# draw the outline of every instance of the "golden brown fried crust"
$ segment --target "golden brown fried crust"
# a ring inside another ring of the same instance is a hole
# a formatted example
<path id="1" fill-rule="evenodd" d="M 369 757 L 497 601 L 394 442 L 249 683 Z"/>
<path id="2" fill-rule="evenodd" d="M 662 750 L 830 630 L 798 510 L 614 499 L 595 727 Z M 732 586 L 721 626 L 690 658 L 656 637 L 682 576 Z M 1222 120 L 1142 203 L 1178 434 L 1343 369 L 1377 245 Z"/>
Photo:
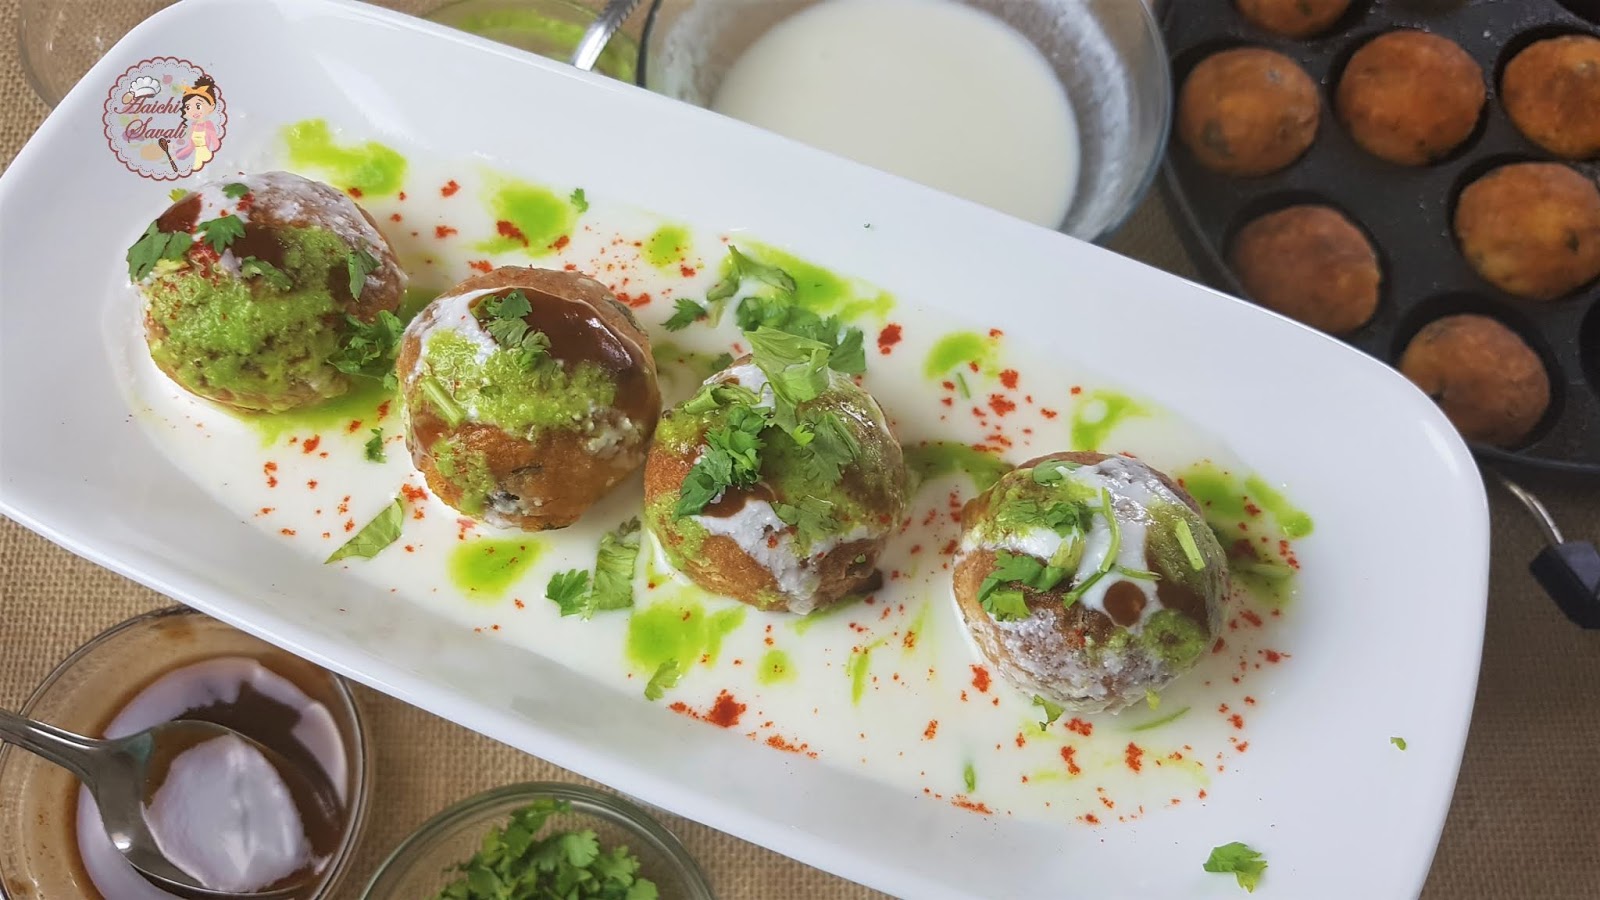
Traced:
<path id="1" fill-rule="evenodd" d="M 1567 35 L 1536 42 L 1522 51 L 1506 65 L 1502 78 L 1501 95 L 1508 116 L 1526 137 L 1557 155 L 1573 159 L 1584 159 L 1600 155 L 1600 38 L 1586 35 Z"/>
<path id="2" fill-rule="evenodd" d="M 1374 156 L 1402 165 L 1424 165 L 1446 156 L 1472 135 L 1487 97 L 1482 70 L 1463 49 L 1448 39 L 1421 31 L 1401 30 L 1381 35 L 1361 47 L 1351 58 L 1340 79 L 1336 94 L 1338 116 L 1357 143 Z"/>
<path id="3" fill-rule="evenodd" d="M 1334 24 L 1349 8 L 1351 0 L 1236 0 L 1236 5 L 1242 17 L 1265 30 L 1288 37 L 1305 38 L 1322 33 Z"/>
<path id="4" fill-rule="evenodd" d="M 1400 370 L 1439 404 L 1446 415 L 1466 439 L 1509 448 L 1521 442 L 1541 420 L 1550 402 L 1550 382 L 1541 358 L 1516 334 L 1495 319 L 1475 314 L 1445 316 L 1426 325 L 1410 341 L 1400 361 Z"/>
<path id="5" fill-rule="evenodd" d="M 1246 225 L 1234 238 L 1230 251 L 1230 263 L 1250 298 L 1266 307 L 1331 334 L 1345 334 L 1360 328 L 1372 318 L 1378 305 L 1381 274 L 1377 256 L 1365 234 L 1337 210 L 1324 206 L 1294 206 L 1262 216 Z"/>
<path id="6" fill-rule="evenodd" d="M 1258 48 L 1224 50 L 1200 62 L 1186 79 L 1180 93 L 1177 124 L 1179 137 L 1204 167 L 1226 174 L 1246 176 L 1264 175 L 1285 168 L 1299 158 L 1315 140 L 1321 104 L 1315 84 L 1299 65 L 1282 54 Z"/>
<path id="7" fill-rule="evenodd" d="M 1459 196 L 1453 224 L 1464 255 L 1483 278 L 1507 292 L 1527 299 L 1548 300 L 1559 298 L 1600 276 L 1600 187 L 1577 171 L 1559 163 L 1520 163 L 1499 167 L 1468 186 Z"/>
<path id="8" fill-rule="evenodd" d="M 784 611 L 789 606 L 771 572 L 748 555 L 732 538 L 720 535 L 708 535 L 695 555 L 681 553 L 682 537 L 676 531 L 656 535 L 674 549 L 674 558 L 683 560 L 682 572 L 703 589 L 770 611 Z M 828 607 L 851 595 L 872 589 L 878 578 L 877 565 L 885 540 L 857 540 L 836 546 L 813 565 L 820 578 L 815 609 Z M 668 497 L 674 504 L 694 462 L 694 449 L 679 454 L 657 442 L 650 450 L 644 472 L 646 506 Z"/>
<path id="9" fill-rule="evenodd" d="M 586 448 L 587 437 L 570 430 L 545 429 L 533 443 L 494 426 L 468 422 L 453 429 L 427 404 L 409 407 L 408 444 L 414 464 L 423 474 L 431 490 L 445 503 L 460 510 L 464 491 L 440 473 L 431 449 L 440 438 L 456 437 L 462 452 L 481 452 L 498 490 L 522 499 L 540 498 L 536 513 L 521 515 L 500 514 L 508 525 L 532 532 L 565 527 L 575 523 L 584 512 L 642 464 L 659 417 L 661 404 L 656 369 L 647 336 L 624 306 L 600 283 L 574 273 L 525 267 L 504 267 L 469 278 L 452 288 L 447 294 L 520 289 L 536 307 L 542 297 L 586 303 L 609 329 L 638 351 L 630 355 L 638 377 L 620 382 L 617 406 L 627 409 L 641 428 L 635 437 L 610 456 L 598 457 Z M 402 384 L 420 362 L 422 350 L 420 339 L 408 332 L 396 361 Z M 552 354 L 560 358 L 560 348 L 552 347 Z M 628 398 L 621 393 L 632 384 Z"/>

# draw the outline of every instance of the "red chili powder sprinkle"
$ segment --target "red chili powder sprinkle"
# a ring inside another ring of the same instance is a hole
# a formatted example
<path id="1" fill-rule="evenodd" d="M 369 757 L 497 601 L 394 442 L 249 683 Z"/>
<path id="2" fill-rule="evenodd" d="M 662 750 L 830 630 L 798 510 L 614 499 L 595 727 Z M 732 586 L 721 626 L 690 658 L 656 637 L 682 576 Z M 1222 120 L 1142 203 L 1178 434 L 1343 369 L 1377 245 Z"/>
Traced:
<path id="1" fill-rule="evenodd" d="M 877 343 L 881 354 L 888 355 L 892 352 L 892 348 L 903 339 L 903 331 L 901 325 L 894 323 L 890 323 L 883 328 L 877 338 Z"/>
<path id="2" fill-rule="evenodd" d="M 1251 696 L 1248 695 L 1244 697 L 1244 702 L 1248 705 L 1256 705 L 1256 700 Z"/>
<path id="3" fill-rule="evenodd" d="M 390 221 L 398 223 L 404 220 L 402 215 L 398 213 L 393 213 L 390 217 Z"/>
<path id="4" fill-rule="evenodd" d="M 977 373 L 980 371 L 980 365 L 975 361 L 968 361 L 968 367 L 972 373 Z"/>
<path id="5" fill-rule="evenodd" d="M 397 196 L 398 201 L 405 201 L 407 198 L 406 192 L 400 191 Z"/>
<path id="6" fill-rule="evenodd" d="M 488 273 L 492 271 L 494 267 L 490 261 L 486 260 L 475 260 L 468 262 L 468 266 L 474 270 L 484 273 Z"/>
<path id="7" fill-rule="evenodd" d="M 998 416 L 1003 416 L 1016 409 L 1016 404 L 999 393 L 990 395 L 989 402 L 989 406 Z"/>
<path id="8" fill-rule="evenodd" d="M 1263 623 L 1259 615 L 1250 610 L 1245 610 L 1241 612 L 1240 617 L 1255 627 L 1260 627 Z"/>
<path id="9" fill-rule="evenodd" d="M 1236 729 L 1242 729 L 1244 726 L 1244 720 L 1240 714 L 1235 713 L 1230 716 L 1228 720 Z"/>
<path id="10" fill-rule="evenodd" d="M 320 435 L 314 435 L 305 440 L 302 446 L 302 452 L 308 455 L 316 450 L 320 443 Z"/>
<path id="11" fill-rule="evenodd" d="M 291 537 L 296 535 L 296 530 L 288 528 L 284 528 L 280 530 L 280 534 L 286 536 Z"/>
<path id="12" fill-rule="evenodd" d="M 353 519 L 349 519 L 343 524 L 343 529 L 346 533 L 353 531 L 355 527 L 355 523 Z"/>
<path id="13" fill-rule="evenodd" d="M 1278 652 L 1270 649 L 1264 651 L 1264 656 L 1269 663 L 1278 663 L 1283 656 Z"/>
<path id="14" fill-rule="evenodd" d="M 687 265 L 680 265 L 679 269 L 681 277 L 688 278 L 694 277 L 697 273 L 696 269 Z"/>
<path id="15" fill-rule="evenodd" d="M 948 396 L 940 399 L 942 404 L 948 407 L 953 406 L 953 398 Z"/>
<path id="16" fill-rule="evenodd" d="M 1082 393 L 1082 387 L 1074 385 L 1070 389 L 1070 394 L 1075 396 Z"/>
<path id="17" fill-rule="evenodd" d="M 1066 764 L 1069 775 L 1077 775 L 1081 774 L 1081 769 L 1075 761 L 1075 748 L 1071 746 L 1065 746 L 1060 749 L 1060 755 Z"/>
<path id="18" fill-rule="evenodd" d="M 386 400 L 376 408 L 377 418 L 380 420 L 386 418 L 389 412 L 390 406 L 390 401 Z"/>
<path id="19" fill-rule="evenodd" d="M 445 184 L 440 190 L 442 197 L 450 197 L 457 193 L 460 189 L 460 185 L 456 181 L 452 179 Z"/>
<path id="20" fill-rule="evenodd" d="M 499 220 L 496 224 L 497 233 L 503 237 L 519 242 L 525 247 L 529 245 L 529 240 L 523 231 L 512 222 L 508 220 Z"/>
<path id="21" fill-rule="evenodd" d="M 1066 723 L 1066 729 L 1071 732 L 1087 737 L 1091 736 L 1093 732 L 1093 724 L 1076 717 Z"/>
<path id="22" fill-rule="evenodd" d="M 1144 751 L 1137 745 L 1130 742 L 1125 751 L 1125 762 L 1129 769 L 1137 773 L 1141 771 L 1142 767 L 1142 759 Z"/>
<path id="23" fill-rule="evenodd" d="M 1047 408 L 1041 408 L 1040 411 L 1043 416 L 1048 419 L 1055 419 L 1058 415 L 1057 411 Z"/>
<path id="24" fill-rule="evenodd" d="M 987 693 L 990 685 L 990 675 L 985 667 L 973 664 L 970 668 L 972 672 L 972 686 L 981 693 Z"/>
<path id="25" fill-rule="evenodd" d="M 346 426 L 347 433 L 352 434 L 356 433 L 361 427 L 363 423 L 358 419 L 353 419 Z"/>
<path id="26" fill-rule="evenodd" d="M 331 537 L 331 533 L 326 531 L 321 533 L 321 537 L 324 539 L 327 539 Z"/>
<path id="27" fill-rule="evenodd" d="M 318 481 L 314 479 L 307 481 L 307 488 L 311 490 L 315 490 L 318 485 Z"/>
<path id="28" fill-rule="evenodd" d="M 1020 730 L 1017 734 L 1017 747 L 1024 747 L 1028 746 L 1028 739 L 1021 734 Z"/>
<path id="29" fill-rule="evenodd" d="M 1254 517 L 1260 515 L 1262 510 L 1252 502 L 1247 501 L 1244 507 L 1244 511 L 1250 516 Z"/>
<path id="30" fill-rule="evenodd" d="M 772 735 L 767 738 L 765 742 L 767 746 L 781 751 L 793 753 L 799 753 L 803 752 L 807 749 L 808 745 L 804 744 L 799 744 L 788 741 L 778 735 Z"/>
<path id="31" fill-rule="evenodd" d="M 1016 389 L 1019 379 L 1019 373 L 1011 368 L 1000 372 L 1000 379 L 1003 385 L 1008 389 Z"/>
<path id="32" fill-rule="evenodd" d="M 273 512 L 275 508 L 273 507 L 261 507 L 259 511 L 259 515 L 267 515 Z"/>
<path id="33" fill-rule="evenodd" d="M 236 208 L 238 213 L 248 213 L 253 207 L 255 197 L 253 193 L 247 193 L 237 201 Z"/>
<path id="34" fill-rule="evenodd" d="M 1098 825 L 1100 821 L 1097 816 L 1092 813 L 1088 813 L 1080 817 L 1081 820 L 1090 825 Z"/>
<path id="35" fill-rule="evenodd" d="M 952 805 L 962 809 L 985 815 L 992 814 L 992 810 L 984 803 L 971 801 L 964 797 L 951 798 Z"/>
<path id="36" fill-rule="evenodd" d="M 623 292 L 617 292 L 616 296 L 618 300 L 633 308 L 640 308 L 649 304 L 652 300 L 650 293 L 641 293 L 637 295 L 633 295 Z"/>
<path id="37" fill-rule="evenodd" d="M 408 500 L 412 502 L 420 502 L 426 498 L 427 494 L 425 489 L 408 484 L 403 484 L 400 489 L 402 495 Z"/>
<path id="38" fill-rule="evenodd" d="M 550 246 L 550 248 L 558 252 L 564 249 L 570 242 L 570 237 L 567 235 L 562 235 L 555 240 Z"/>
<path id="39" fill-rule="evenodd" d="M 435 235 L 437 239 L 446 239 L 459 233 L 457 228 L 446 225 L 438 225 L 435 229 Z"/>
<path id="40" fill-rule="evenodd" d="M 1212 649 L 1213 655 L 1222 652 L 1225 647 L 1225 641 L 1221 638 L 1219 638 L 1214 645 Z"/>
<path id="41" fill-rule="evenodd" d="M 706 718 L 710 722 L 720 727 L 729 728 L 738 723 L 740 717 L 748 707 L 744 704 L 738 703 L 732 695 L 726 690 L 721 690 Z"/>
<path id="42" fill-rule="evenodd" d="M 360 199 L 363 195 L 363 191 L 358 187 L 352 186 L 347 189 L 347 193 L 353 198 Z"/>

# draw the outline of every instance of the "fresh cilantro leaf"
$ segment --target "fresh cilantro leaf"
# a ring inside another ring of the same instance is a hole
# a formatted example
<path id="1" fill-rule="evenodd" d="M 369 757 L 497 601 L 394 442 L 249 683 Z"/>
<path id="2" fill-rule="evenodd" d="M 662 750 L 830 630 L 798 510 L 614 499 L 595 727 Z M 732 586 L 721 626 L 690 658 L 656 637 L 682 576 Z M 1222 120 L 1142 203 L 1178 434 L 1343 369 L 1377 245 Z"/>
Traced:
<path id="1" fill-rule="evenodd" d="M 368 460 L 375 463 L 382 463 L 386 461 L 386 455 L 384 446 L 385 442 L 382 428 L 374 428 L 370 430 L 373 436 L 365 443 L 365 455 Z"/>
<path id="2" fill-rule="evenodd" d="M 852 375 L 862 374 L 866 368 L 866 359 L 863 344 L 864 337 L 861 329 L 851 328 L 845 331 L 843 336 L 830 354 L 829 367 L 842 373 Z"/>
<path id="3" fill-rule="evenodd" d="M 1249 892 L 1253 892 L 1258 885 L 1267 865 L 1261 854 L 1241 842 L 1233 842 L 1213 848 L 1203 867 L 1205 871 L 1215 873 L 1233 873 L 1239 885 Z"/>
<path id="4" fill-rule="evenodd" d="M 861 451 L 859 442 L 838 414 L 832 411 L 811 410 L 803 417 L 802 428 L 791 436 L 806 449 L 801 457 L 802 475 L 811 482 L 818 484 L 829 484 L 837 482 L 844 469 L 857 459 Z"/>
<path id="5" fill-rule="evenodd" d="M 424 396 L 435 411 L 452 428 L 459 426 L 465 419 L 465 412 L 455 400 L 451 393 L 434 377 L 421 378 L 419 384 Z"/>
<path id="6" fill-rule="evenodd" d="M 563 617 L 582 613 L 587 602 L 589 578 L 589 572 L 577 568 L 553 575 L 547 587 L 545 594 L 546 598 L 556 603 Z"/>
<path id="7" fill-rule="evenodd" d="M 663 326 L 669 331 L 677 331 L 685 329 L 695 322 L 708 318 L 709 312 L 705 306 L 688 298 L 678 298 L 675 302 L 675 311 L 672 316 L 667 319 Z"/>
<path id="8" fill-rule="evenodd" d="M 1401 737 L 1391 737 L 1390 742 L 1401 751 L 1405 751 L 1407 748 L 1407 743 L 1405 739 Z"/>
<path id="9" fill-rule="evenodd" d="M 489 297 L 481 303 L 477 310 L 483 314 L 479 318 L 520 320 L 532 312 L 531 302 L 521 290 L 515 288 L 503 295 Z"/>
<path id="10" fill-rule="evenodd" d="M 1067 479 L 1069 471 L 1081 468 L 1081 464 L 1065 460 L 1049 460 L 1034 467 L 1031 473 L 1034 482 L 1041 485 L 1055 484 Z"/>
<path id="11" fill-rule="evenodd" d="M 126 256 L 131 280 L 136 283 L 143 281 L 163 260 L 182 262 L 193 243 L 193 237 L 185 232 L 166 233 L 159 230 L 156 222 L 152 222 L 141 236 L 128 250 Z"/>
<path id="12" fill-rule="evenodd" d="M 1034 695 L 1032 699 L 1033 705 L 1041 708 L 1045 715 L 1045 718 L 1040 727 L 1046 727 L 1058 719 L 1065 712 L 1063 707 L 1040 695 Z"/>
<path id="13" fill-rule="evenodd" d="M 570 205 L 574 207 L 578 213 L 588 212 L 589 206 L 584 189 L 580 187 L 573 190 L 569 198 Z"/>
<path id="14" fill-rule="evenodd" d="M 458 877 L 433 896 L 437 900 L 657 900 L 659 894 L 651 881 L 637 877 L 641 862 L 624 845 L 602 850 L 596 833 L 589 829 L 545 833 L 546 824 L 552 815 L 570 812 L 571 806 L 564 801 L 540 800 L 510 814 L 507 822 L 484 835 L 474 856 L 455 867 Z"/>
<path id="15" fill-rule="evenodd" d="M 341 348 L 329 359 L 329 363 L 343 373 L 381 379 L 387 389 L 393 389 L 398 382 L 395 372 L 395 360 L 405 327 L 398 317 L 386 310 L 380 310 L 376 319 L 368 324 L 353 316 L 345 315 L 350 331 Z"/>
<path id="16" fill-rule="evenodd" d="M 796 504 L 778 503 L 773 504 L 773 510 L 779 519 L 795 528 L 801 548 L 808 549 L 815 543 L 830 536 L 838 525 L 834 517 L 834 503 L 818 497 L 809 496 L 800 498 Z"/>
<path id="17" fill-rule="evenodd" d="M 219 254 L 244 234 L 243 222 L 236 215 L 230 214 L 200 223 L 197 228 L 197 234 Z"/>
<path id="18" fill-rule="evenodd" d="M 251 256 L 240 259 L 240 273 L 243 278 L 259 277 L 266 281 L 270 286 L 279 291 L 290 291 L 294 285 L 288 275 L 280 269 L 264 260 Z"/>
<path id="19" fill-rule="evenodd" d="M 169 199 L 174 203 L 180 202 L 188 197 L 190 192 L 182 188 L 174 188 L 169 193 Z"/>
<path id="20" fill-rule="evenodd" d="M 702 387 L 699 391 L 683 404 L 683 410 L 687 413 L 697 415 L 710 412 L 722 406 L 741 405 L 752 406 L 758 402 L 759 398 L 754 392 L 737 384 L 725 383 L 717 383 Z"/>
<path id="21" fill-rule="evenodd" d="M 659 900 L 659 892 L 654 883 L 646 879 L 639 879 L 629 886 L 623 900 Z"/>
<path id="22" fill-rule="evenodd" d="M 591 866 L 599 854 L 599 846 L 595 832 L 588 830 L 577 832 L 570 832 L 559 836 L 558 840 L 568 863 L 572 866 L 581 868 Z"/>
<path id="23" fill-rule="evenodd" d="M 963 772 L 963 776 L 965 788 L 969 794 L 975 791 L 977 783 L 975 769 L 971 763 L 967 763 L 964 768 Z"/>
<path id="24" fill-rule="evenodd" d="M 682 666 L 677 659 L 670 659 L 660 664 L 647 683 L 644 694 L 647 699 L 653 701 L 661 699 L 665 692 L 675 686 L 683 674 Z"/>
<path id="25" fill-rule="evenodd" d="M 548 337 L 541 332 L 529 329 L 524 318 L 532 311 L 531 303 L 521 291 L 515 289 L 502 296 L 489 298 L 478 306 L 476 312 L 486 331 L 501 347 L 518 354 L 521 364 L 529 368 L 542 356 L 548 354 L 550 347 Z"/>
<path id="26" fill-rule="evenodd" d="M 399 538 L 405 519 L 405 508 L 402 500 L 397 498 L 326 559 L 325 564 L 352 557 L 363 558 L 372 558 Z"/>
<path id="27" fill-rule="evenodd" d="M 634 517 L 602 537 L 597 555 L 590 601 L 588 607 L 590 612 L 628 608 L 633 605 L 634 574 L 640 549 L 640 520 Z"/>
<path id="28" fill-rule="evenodd" d="M 727 368 L 733 364 L 734 358 L 731 353 L 724 352 L 713 359 L 710 365 L 713 372 L 719 372 Z"/>
<path id="29" fill-rule="evenodd" d="M 228 183 L 223 186 L 222 191 L 226 197 L 237 200 L 245 196 L 250 193 L 250 189 L 246 184 L 240 183 Z"/>
<path id="30" fill-rule="evenodd" d="M 764 326 L 745 334 L 751 345 L 754 362 L 766 375 L 779 403 L 790 408 L 814 399 L 828 387 L 830 379 L 828 369 L 829 347 L 820 342 Z"/>
<path id="31" fill-rule="evenodd" d="M 348 286 L 352 298 L 359 299 L 368 276 L 379 268 L 379 261 L 364 248 L 356 248 L 347 257 L 347 272 L 349 281 Z"/>
<path id="32" fill-rule="evenodd" d="M 759 262 L 740 252 L 736 246 L 729 245 L 730 256 L 734 269 L 743 277 L 752 278 L 787 293 L 793 293 L 796 289 L 796 284 L 789 274 L 778 267 Z"/>
<path id="33" fill-rule="evenodd" d="M 1027 618 L 1031 613 L 1027 606 L 1024 591 L 1014 588 L 996 588 L 990 590 L 980 602 L 982 608 L 998 622 L 1014 621 Z"/>
<path id="34" fill-rule="evenodd" d="M 706 432 L 702 455 L 685 478 L 674 514 L 680 517 L 698 514 L 709 503 L 730 487 L 743 487 L 756 483 L 760 476 L 760 452 L 765 445 L 761 433 L 770 422 L 765 411 L 748 405 L 731 405 L 728 410 L 724 426 Z"/>

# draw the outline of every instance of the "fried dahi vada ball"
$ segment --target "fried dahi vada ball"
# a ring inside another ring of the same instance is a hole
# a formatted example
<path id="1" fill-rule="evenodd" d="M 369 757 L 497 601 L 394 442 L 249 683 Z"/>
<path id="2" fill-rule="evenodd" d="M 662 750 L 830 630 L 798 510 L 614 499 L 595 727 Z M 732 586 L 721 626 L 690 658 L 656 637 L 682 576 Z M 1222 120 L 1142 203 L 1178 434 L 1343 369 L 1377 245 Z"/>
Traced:
<path id="1" fill-rule="evenodd" d="M 534 531 L 567 527 L 642 464 L 661 411 L 657 374 L 648 339 L 629 311 L 601 283 L 578 273 L 532 268 L 504 267 L 463 281 L 425 307 L 405 330 L 397 363 L 409 453 L 434 493 L 453 508 L 496 526 Z"/>
<path id="2" fill-rule="evenodd" d="M 1460 46 L 1443 37 L 1416 30 L 1398 30 L 1378 36 L 1360 48 L 1350 59 L 1340 79 L 1336 95 L 1336 112 L 1353 139 L 1366 151 L 1382 159 L 1402 165 L 1425 165 L 1444 157 L 1466 141 L 1476 127 L 1487 96 L 1482 69 Z"/>
<path id="3" fill-rule="evenodd" d="M 1476 314 L 1456 314 L 1429 322 L 1409 342 L 1400 361 L 1400 371 L 1435 401 L 1465 439 L 1508 448 L 1523 442 L 1544 416 L 1550 403 L 1550 380 L 1541 358 L 1521 337 L 1496 319 Z"/>
<path id="4" fill-rule="evenodd" d="M 1331 334 L 1348 334 L 1369 322 L 1377 308 L 1381 275 L 1378 256 L 1364 233 L 1340 212 L 1328 206 L 1300 205 L 1269 213 L 1250 222 L 1234 237 L 1228 257 L 1248 296 L 1261 305 Z"/>
<path id="5" fill-rule="evenodd" d="M 1349 8 L 1351 0 L 1236 0 L 1236 6 L 1243 17 L 1262 29 L 1287 37 L 1306 38 L 1322 33 L 1332 26 Z"/>
<path id="6" fill-rule="evenodd" d="M 908 485 L 902 451 L 875 399 L 846 376 L 828 369 L 825 388 L 792 408 L 804 436 L 800 441 L 779 420 L 777 396 L 766 371 L 748 356 L 706 380 L 697 393 L 665 415 L 645 468 L 646 522 L 671 564 L 701 587 L 764 609 L 805 614 L 855 594 L 875 590 L 882 578 L 876 567 L 887 538 L 899 528 L 906 509 Z"/>
<path id="7" fill-rule="evenodd" d="M 1498 167 L 1467 186 L 1459 196 L 1454 216 L 1454 228 L 1464 256 L 1483 278 L 1505 291 L 1528 300 L 1556 300 L 1600 276 L 1600 190 L 1591 179 L 1559 163 L 1517 163 Z"/>
<path id="8" fill-rule="evenodd" d="M 1303 154 L 1316 138 L 1320 105 L 1316 85 L 1298 64 L 1283 54 L 1259 48 L 1241 48 L 1222 51 L 1201 61 L 1185 80 L 1180 93 L 1177 125 L 1180 138 L 1202 165 L 1220 173 L 1243 176 L 1265 175 L 1286 168 Z"/>
<path id="9" fill-rule="evenodd" d="M 1504 68 L 1501 85 L 1502 102 L 1513 123 L 1530 140 L 1557 155 L 1572 159 L 1584 159 L 1600 155 L 1600 38 L 1587 35 L 1568 35 L 1535 42 L 1516 55 Z"/>
<path id="10" fill-rule="evenodd" d="M 374 220 L 347 195 L 330 186 L 282 171 L 238 176 L 208 184 L 177 199 L 128 250 L 129 275 L 144 300 L 144 332 L 152 360 L 172 381 L 193 394 L 239 410 L 279 412 L 337 397 L 349 390 L 351 374 L 365 371 L 363 355 L 350 350 L 351 339 L 399 306 L 407 280 Z"/>
<path id="11" fill-rule="evenodd" d="M 1159 691 L 1196 664 L 1219 636 L 1229 581 L 1225 553 L 1191 497 L 1162 473 L 1130 457 L 1077 452 L 1051 454 L 1025 463 L 965 506 L 953 587 L 962 618 L 984 656 L 1013 686 L 1075 712 L 1118 711 Z"/>

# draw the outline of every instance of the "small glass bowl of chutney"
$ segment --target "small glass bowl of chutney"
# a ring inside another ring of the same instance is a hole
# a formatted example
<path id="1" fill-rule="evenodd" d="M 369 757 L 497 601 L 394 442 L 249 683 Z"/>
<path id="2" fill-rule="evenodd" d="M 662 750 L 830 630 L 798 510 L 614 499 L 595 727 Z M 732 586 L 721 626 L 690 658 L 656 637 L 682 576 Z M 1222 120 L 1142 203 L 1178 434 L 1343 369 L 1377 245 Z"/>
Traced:
<path id="1" fill-rule="evenodd" d="M 62 661 L 24 703 L 22 714 L 86 735 L 116 737 L 174 718 L 205 719 L 236 729 L 295 761 L 321 767 L 342 795 L 345 812 L 338 834 L 307 835 L 320 875 L 296 900 L 338 896 L 364 827 L 371 778 L 370 749 L 361 714 L 349 685 L 337 676 L 203 614 L 179 606 L 139 615 L 98 635 Z M 18 900 L 70 897 L 157 900 L 171 896 L 149 885 L 123 860 L 103 832 L 93 801 L 70 774 L 25 752 L 3 746 L 0 754 L 0 894 Z M 194 802 L 223 802 L 226 798 L 201 798 Z"/>

